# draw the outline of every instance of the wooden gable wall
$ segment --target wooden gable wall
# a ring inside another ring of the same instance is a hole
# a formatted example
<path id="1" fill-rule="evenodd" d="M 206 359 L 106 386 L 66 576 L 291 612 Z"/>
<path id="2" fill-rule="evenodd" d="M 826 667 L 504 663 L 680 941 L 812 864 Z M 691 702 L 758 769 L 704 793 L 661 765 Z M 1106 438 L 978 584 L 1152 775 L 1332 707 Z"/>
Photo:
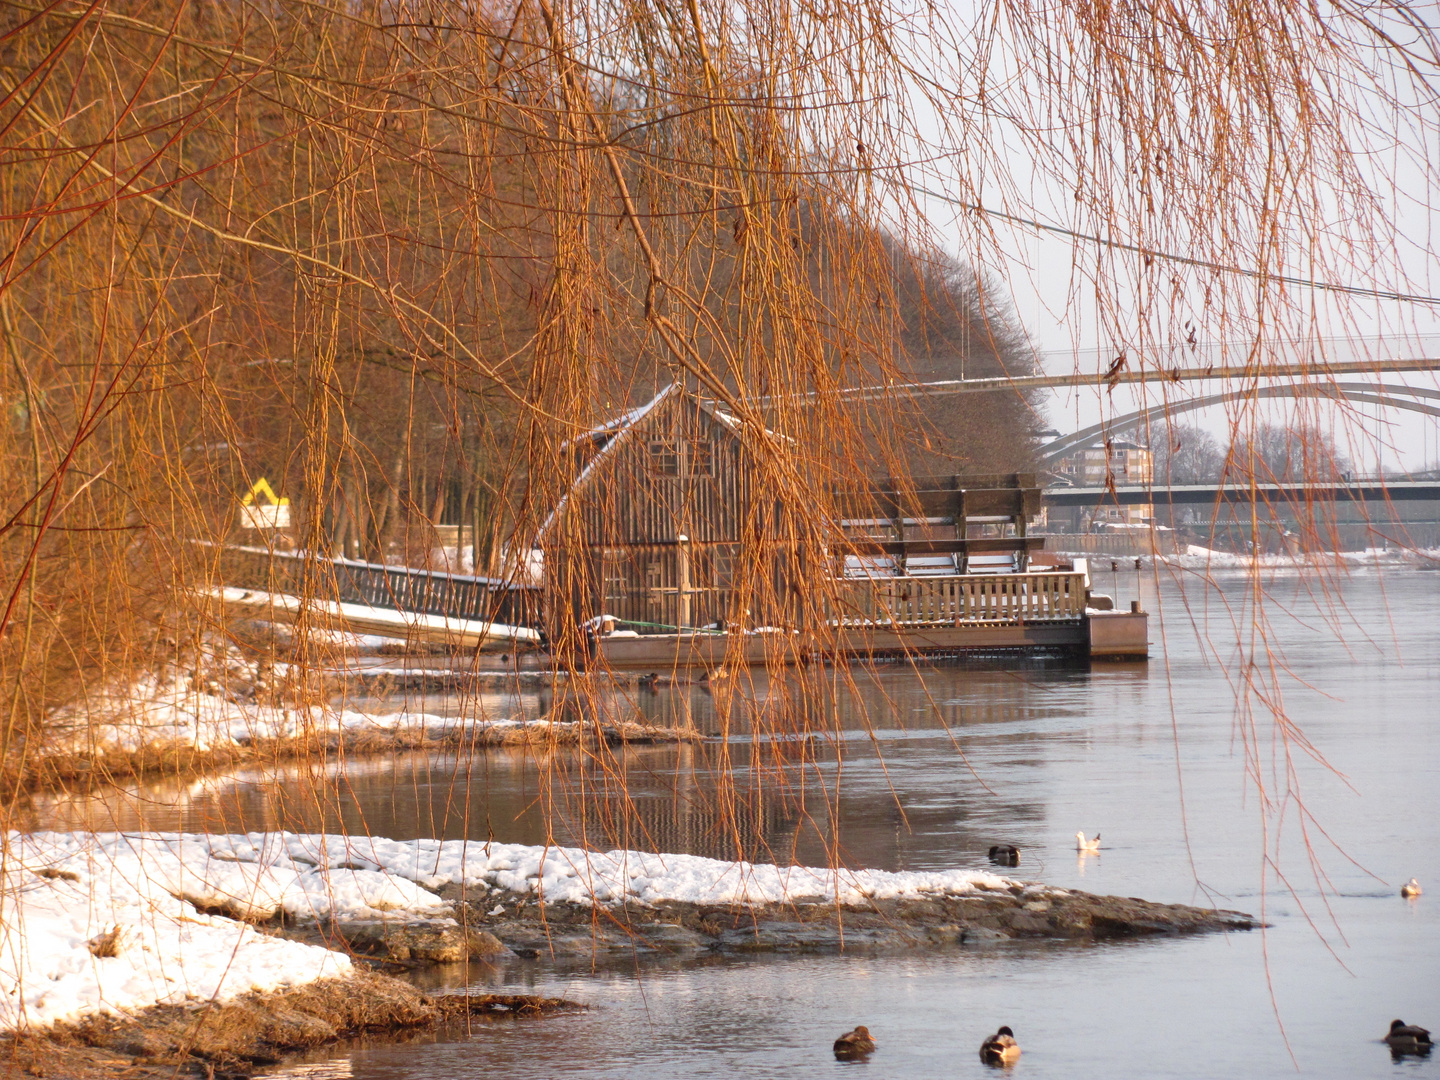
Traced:
<path id="1" fill-rule="evenodd" d="M 616 436 L 571 495 L 568 511 L 588 545 L 624 545 L 675 542 L 682 534 L 694 542 L 738 541 L 754 495 L 755 464 L 736 432 L 689 397 L 676 390 L 628 430 Z"/>
<path id="2" fill-rule="evenodd" d="M 782 595 L 788 559 L 769 551 L 764 559 L 762 588 L 746 587 L 747 600 L 736 600 L 745 569 L 754 574 L 760 548 L 773 533 L 782 510 L 764 492 L 755 459 L 732 427 L 677 388 L 634 423 L 613 437 L 587 467 L 571 492 L 546 537 L 547 595 L 553 635 L 600 614 L 609 615 L 645 634 L 749 621 L 774 622 L 778 616 L 746 616 L 755 595 Z"/>

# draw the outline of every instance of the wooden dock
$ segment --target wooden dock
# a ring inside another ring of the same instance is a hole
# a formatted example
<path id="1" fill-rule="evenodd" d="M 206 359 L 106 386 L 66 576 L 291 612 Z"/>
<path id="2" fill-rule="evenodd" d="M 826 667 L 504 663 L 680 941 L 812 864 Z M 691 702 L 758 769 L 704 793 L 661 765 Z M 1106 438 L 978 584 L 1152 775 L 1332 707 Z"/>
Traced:
<path id="1" fill-rule="evenodd" d="M 1079 658 L 1145 660 L 1148 656 L 1148 614 L 1138 610 L 1119 612 L 1088 608 L 1084 571 L 1040 571 L 1020 574 L 962 575 L 846 581 L 831 605 L 831 624 L 819 633 L 690 631 L 668 634 L 641 634 L 622 630 L 596 638 L 594 659 L 597 668 L 653 672 L 700 668 L 714 670 L 727 666 L 1024 651 L 1059 652 Z"/>
<path id="2" fill-rule="evenodd" d="M 748 635 L 737 637 L 720 631 L 667 635 L 616 635 L 596 641 L 595 668 L 660 674 L 681 670 L 719 670 L 729 667 L 922 657 L 945 657 L 1004 652 L 1058 653 L 1079 659 L 1145 661 L 1148 657 L 1148 615 L 1143 612 L 1092 612 L 1077 621 L 924 627 L 859 627 L 842 629 L 823 645 L 800 636 Z"/>
<path id="3" fill-rule="evenodd" d="M 598 669 L 651 672 L 906 657 L 1037 651 L 1087 658 L 1146 659 L 1148 618 L 1144 612 L 1103 610 L 1101 601 L 1090 596 L 1084 564 L 1019 572 L 846 578 L 831 580 L 820 628 L 806 634 L 790 630 L 662 628 L 604 618 L 613 629 L 592 638 L 588 662 Z M 546 649 L 535 613 L 543 608 L 541 589 L 425 570 L 334 561 L 316 579 L 329 584 L 330 598 L 299 599 L 292 590 L 304 581 L 299 557 L 242 551 L 226 561 L 247 584 L 220 585 L 209 591 L 210 599 L 231 612 L 274 623 L 293 623 L 303 617 L 316 628 L 461 648 Z"/>

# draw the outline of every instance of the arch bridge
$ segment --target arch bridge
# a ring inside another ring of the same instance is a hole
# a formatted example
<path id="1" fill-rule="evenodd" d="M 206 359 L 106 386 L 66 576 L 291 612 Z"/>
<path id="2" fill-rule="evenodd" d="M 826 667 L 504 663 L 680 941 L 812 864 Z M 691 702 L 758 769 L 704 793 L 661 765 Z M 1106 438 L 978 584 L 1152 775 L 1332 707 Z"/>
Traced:
<path id="1" fill-rule="evenodd" d="M 1177 414 L 1235 401 L 1281 398 L 1316 398 L 1372 404 L 1440 417 L 1440 408 L 1419 399 L 1440 401 L 1440 390 L 1397 384 L 1379 384 L 1360 382 L 1331 382 L 1318 384 L 1287 384 L 1221 392 L 1178 401 L 1160 403 L 1151 407 L 1108 419 L 1052 441 L 1039 448 L 1041 463 L 1048 466 L 1088 446 L 1097 438 L 1108 437 L 1135 430 Z"/>

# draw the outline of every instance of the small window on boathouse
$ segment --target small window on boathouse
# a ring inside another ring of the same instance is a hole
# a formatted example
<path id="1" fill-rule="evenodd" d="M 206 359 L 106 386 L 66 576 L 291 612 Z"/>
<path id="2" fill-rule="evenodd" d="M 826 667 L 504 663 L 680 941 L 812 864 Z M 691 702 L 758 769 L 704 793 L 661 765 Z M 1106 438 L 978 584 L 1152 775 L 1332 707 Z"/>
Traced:
<path id="1" fill-rule="evenodd" d="M 671 441 L 662 441 L 657 440 L 649 443 L 649 465 L 651 474 L 659 476 L 680 476 L 680 448 L 678 443 Z"/>
<path id="2" fill-rule="evenodd" d="M 704 439 L 684 441 L 658 440 L 649 442 L 649 472 L 655 476 L 680 477 L 707 477 L 712 475 L 712 443 Z"/>

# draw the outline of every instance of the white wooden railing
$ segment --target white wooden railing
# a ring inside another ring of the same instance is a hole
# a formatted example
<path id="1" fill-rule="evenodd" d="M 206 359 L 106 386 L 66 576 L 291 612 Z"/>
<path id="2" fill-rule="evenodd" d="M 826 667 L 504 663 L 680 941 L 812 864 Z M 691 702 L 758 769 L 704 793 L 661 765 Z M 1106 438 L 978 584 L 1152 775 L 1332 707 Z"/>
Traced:
<path id="1" fill-rule="evenodd" d="M 831 617 L 841 625 L 883 625 L 926 626 L 1000 622 L 1073 621 L 1081 619 L 1085 606 L 1085 574 L 1068 571 L 1039 571 L 1026 573 L 899 578 L 849 579 L 839 582 Z"/>

